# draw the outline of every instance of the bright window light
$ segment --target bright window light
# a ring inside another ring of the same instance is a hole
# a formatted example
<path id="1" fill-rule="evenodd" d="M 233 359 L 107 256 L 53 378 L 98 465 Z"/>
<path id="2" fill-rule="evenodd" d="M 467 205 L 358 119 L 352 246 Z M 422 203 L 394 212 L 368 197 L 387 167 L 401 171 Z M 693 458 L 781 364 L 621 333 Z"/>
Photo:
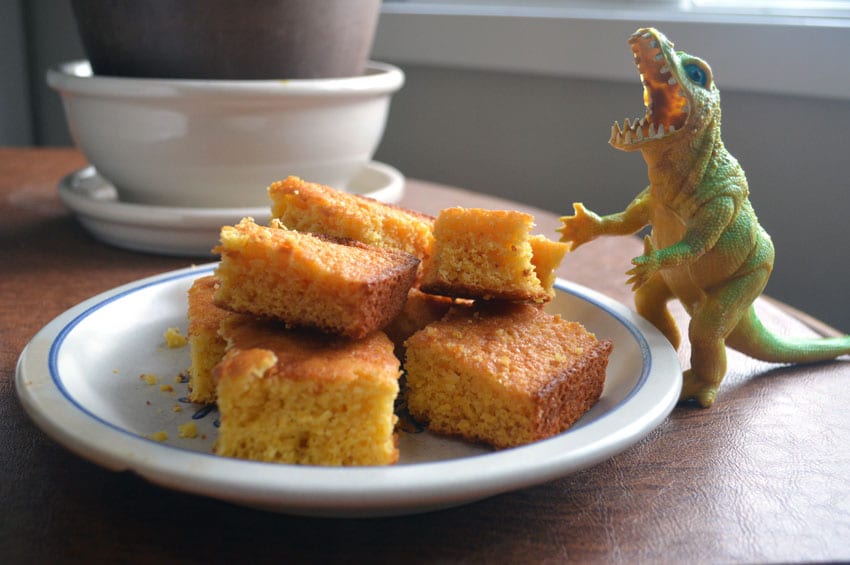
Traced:
<path id="1" fill-rule="evenodd" d="M 686 9 L 690 7 L 697 10 L 730 12 L 731 13 L 747 13 L 808 16 L 815 17 L 850 17 L 850 1 L 838 0 L 705 0 L 683 0 L 682 7 Z"/>
<path id="2" fill-rule="evenodd" d="M 824 0 L 807 0 L 805 1 L 795 0 L 690 0 L 690 3 L 696 6 L 707 7 L 737 7 L 742 8 L 746 7 L 763 9 L 766 8 L 774 8 L 815 10 L 850 9 L 850 1 Z"/>

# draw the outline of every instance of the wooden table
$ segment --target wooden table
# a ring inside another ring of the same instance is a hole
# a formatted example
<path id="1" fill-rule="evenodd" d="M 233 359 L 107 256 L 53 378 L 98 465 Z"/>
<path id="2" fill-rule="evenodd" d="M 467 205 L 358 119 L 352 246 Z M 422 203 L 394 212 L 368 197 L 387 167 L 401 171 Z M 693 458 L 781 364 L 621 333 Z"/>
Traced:
<path id="1" fill-rule="evenodd" d="M 15 363 L 23 347 L 45 323 L 82 300 L 123 283 L 200 261 L 129 252 L 94 241 L 59 201 L 55 188 L 59 178 L 86 163 L 77 151 L 65 149 L 0 149 L 0 562 L 36 562 L 225 561 L 472 562 L 738 562 L 848 560 L 850 552 L 850 364 L 845 360 L 805 367 L 771 366 L 731 353 L 730 370 L 716 405 L 707 410 L 682 405 L 643 441 L 596 467 L 549 483 L 449 510 L 404 517 L 357 520 L 303 518 L 262 512 L 156 487 L 132 474 L 110 472 L 69 453 L 34 426 L 23 411 L 14 390 Z M 632 303 L 623 273 L 641 246 L 635 238 L 610 238 L 583 247 L 566 258 L 559 274 L 628 304 Z M 447 206 L 519 207 L 503 200 L 410 179 L 403 204 L 432 214 Z M 771 329 L 788 334 L 830 333 L 831 329 L 783 305 L 762 298 L 758 307 Z M 531 209 L 540 231 L 554 237 L 557 215 Z"/>

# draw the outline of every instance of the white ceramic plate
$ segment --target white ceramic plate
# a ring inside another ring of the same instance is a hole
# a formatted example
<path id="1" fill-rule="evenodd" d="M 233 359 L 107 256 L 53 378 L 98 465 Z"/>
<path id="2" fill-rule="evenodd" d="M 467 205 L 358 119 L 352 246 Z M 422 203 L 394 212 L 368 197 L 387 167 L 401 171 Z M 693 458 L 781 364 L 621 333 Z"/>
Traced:
<path id="1" fill-rule="evenodd" d="M 16 373 L 16 389 L 25 409 L 38 426 L 67 448 L 96 463 L 115 470 L 132 470 L 155 484 L 244 505 L 297 514 L 331 516 L 374 516 L 412 513 L 453 506 L 562 477 L 602 461 L 636 443 L 664 420 L 676 403 L 681 385 L 680 363 L 672 347 L 652 326 L 622 305 L 588 289 L 559 279 L 550 311 L 581 322 L 600 337 L 610 337 L 615 343 L 601 400 L 567 432 L 546 440 L 501 452 L 425 433 L 400 434 L 400 464 L 388 467 L 332 468 L 264 463 L 215 456 L 211 452 L 216 433 L 217 412 L 186 402 L 187 386 L 178 376 L 189 364 L 189 348 L 167 349 L 162 334 L 172 325 L 186 331 L 186 292 L 195 278 L 213 271 L 214 264 L 172 272 L 135 282 L 93 297 L 57 317 L 38 333 L 21 354 Z M 199 437 L 179 438 L 179 426 L 194 421 Z M 169 439 L 161 443 L 146 437 L 164 430 Z M 139 377 L 144 373 L 158 377 L 154 385 Z"/>
<path id="2" fill-rule="evenodd" d="M 77 216 L 80 222 L 95 238 L 112 245 L 131 250 L 181 256 L 211 256 L 210 249 L 218 243 L 221 226 L 234 224 L 244 217 L 253 217 L 258 223 L 267 223 L 270 216 L 270 206 L 249 208 L 200 208 L 155 206 L 118 201 L 116 188 L 90 165 L 68 175 L 59 182 L 58 189 L 60 198 Z M 405 179 L 399 171 L 388 165 L 373 160 L 348 184 L 347 191 L 390 203 L 398 202 L 404 194 Z"/>

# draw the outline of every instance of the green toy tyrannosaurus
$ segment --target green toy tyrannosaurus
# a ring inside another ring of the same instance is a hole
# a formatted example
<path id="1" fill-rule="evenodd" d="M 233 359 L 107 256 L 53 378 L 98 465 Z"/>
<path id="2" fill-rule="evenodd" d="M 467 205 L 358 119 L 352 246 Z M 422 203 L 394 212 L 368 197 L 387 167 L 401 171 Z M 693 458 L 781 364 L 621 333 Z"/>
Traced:
<path id="1" fill-rule="evenodd" d="M 777 338 L 758 321 L 753 304 L 765 287 L 773 267 L 774 251 L 770 237 L 760 226 L 748 198 L 748 184 L 743 170 L 721 141 L 719 93 L 708 65 L 698 58 L 673 50 L 673 45 L 661 32 L 648 27 L 633 33 L 629 42 L 644 85 L 645 117 L 613 125 L 609 144 L 624 151 L 640 150 L 648 167 L 649 186 L 622 212 L 601 217 L 575 203 L 575 216 L 562 217 L 561 240 L 572 242 L 574 248 L 601 235 L 623 235 L 635 233 L 651 224 L 651 235 L 645 238 L 645 253 L 634 259 L 628 282 L 634 286 L 636 310 L 656 326 L 678 348 L 680 335 L 666 303 L 677 298 L 690 315 L 691 368 L 685 372 L 680 401 L 694 399 L 705 408 L 712 405 L 726 370 L 726 345 L 754 358 L 772 362 L 793 363 L 825 361 L 850 352 L 850 336 L 810 340 Z"/>

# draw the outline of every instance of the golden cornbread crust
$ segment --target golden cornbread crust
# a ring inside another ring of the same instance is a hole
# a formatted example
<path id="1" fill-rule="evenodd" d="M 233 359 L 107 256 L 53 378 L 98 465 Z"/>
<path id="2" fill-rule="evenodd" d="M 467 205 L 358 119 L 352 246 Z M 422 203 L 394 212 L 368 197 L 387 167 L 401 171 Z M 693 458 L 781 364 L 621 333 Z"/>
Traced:
<path id="1" fill-rule="evenodd" d="M 455 207 L 442 210 L 434 223 L 434 242 L 432 254 L 423 264 L 420 287 L 426 292 L 456 297 L 490 300 L 495 299 L 514 301 L 546 302 L 555 294 L 551 284 L 554 280 L 552 273 L 557 264 L 552 261 L 554 254 L 544 257 L 542 267 L 547 270 L 544 276 L 549 284 L 546 288 L 537 274 L 533 259 L 534 251 L 529 233 L 534 221 L 531 215 L 517 211 L 505 211 Z M 545 247 L 538 241 L 534 244 L 543 251 Z"/>
<path id="2" fill-rule="evenodd" d="M 407 407 L 413 417 L 428 424 L 429 429 L 439 433 L 455 435 L 501 448 L 520 445 L 546 438 L 566 430 L 598 400 L 603 390 L 606 368 L 613 345 L 610 340 L 598 340 L 579 323 L 566 321 L 529 304 L 494 303 L 468 308 L 454 308 L 443 320 L 431 324 L 408 339 L 405 362 L 407 389 Z"/>
<path id="3" fill-rule="evenodd" d="M 218 334 L 219 324 L 228 312 L 214 305 L 214 295 L 218 286 L 218 279 L 212 275 L 201 277 L 194 281 L 188 292 L 188 340 L 190 348 L 189 387 L 189 398 L 192 402 L 211 403 L 216 399 L 215 388 L 212 378 L 212 370 L 225 354 L 226 343 Z"/>
<path id="4" fill-rule="evenodd" d="M 363 337 L 388 324 L 401 310 L 416 277 L 419 259 L 402 251 L 363 244 L 357 241 L 310 234 L 287 229 L 273 219 L 271 227 L 259 226 L 247 217 L 236 226 L 224 226 L 221 231 L 221 244 L 213 250 L 222 255 L 216 273 L 221 282 L 215 296 L 215 303 L 222 308 L 281 320 L 288 325 L 310 327 L 354 338 Z"/>
<path id="5" fill-rule="evenodd" d="M 217 387 L 221 423 L 215 450 L 218 455 L 281 463 L 323 465 L 384 465 L 396 463 L 399 455 L 395 433 L 394 402 L 399 390 L 400 363 L 393 353 L 393 345 L 383 332 L 375 332 L 359 341 L 306 330 L 287 330 L 277 323 L 244 315 L 233 314 L 222 322 L 220 332 L 229 344 L 228 353 L 214 371 Z"/>
<path id="6" fill-rule="evenodd" d="M 348 238 L 374 245 L 402 250 L 423 260 L 429 256 L 433 237 L 431 232 L 434 220 L 431 216 L 397 206 L 380 202 L 370 198 L 337 190 L 328 186 L 307 182 L 297 177 L 291 176 L 269 186 L 268 192 L 272 202 L 272 217 L 279 219 L 284 226 L 298 231 L 327 234 L 336 237 Z"/>

